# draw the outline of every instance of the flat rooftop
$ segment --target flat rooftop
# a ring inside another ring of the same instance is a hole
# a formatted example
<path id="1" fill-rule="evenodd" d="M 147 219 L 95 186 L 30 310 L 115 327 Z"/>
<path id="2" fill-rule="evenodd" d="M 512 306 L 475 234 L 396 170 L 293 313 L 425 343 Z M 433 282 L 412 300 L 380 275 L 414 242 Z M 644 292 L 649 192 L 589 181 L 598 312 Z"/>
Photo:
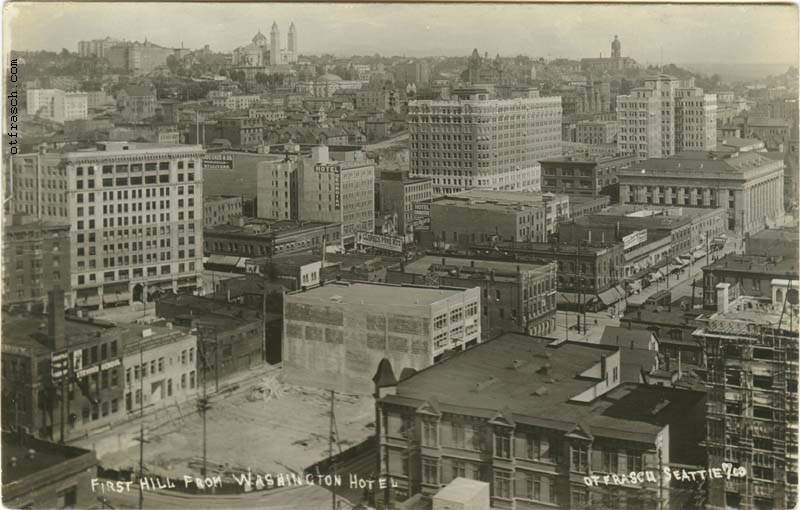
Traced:
<path id="1" fill-rule="evenodd" d="M 32 352 L 49 352 L 48 341 L 48 316 L 35 314 L 2 312 L 2 343 L 28 349 Z M 102 332 L 108 329 L 108 324 L 102 321 L 90 322 L 86 320 L 65 320 L 64 325 L 67 341 Z"/>
<path id="2" fill-rule="evenodd" d="M 774 276 L 787 276 L 798 277 L 798 261 L 790 258 L 776 257 L 768 257 L 757 255 L 749 255 L 730 253 L 710 265 L 705 267 L 704 270 L 709 271 L 713 271 L 717 270 L 721 271 L 742 272 L 756 274 L 762 274 Z"/>
<path id="3" fill-rule="evenodd" d="M 624 176 L 647 176 L 648 171 L 651 175 L 660 176 L 669 175 L 701 178 L 726 176 L 741 177 L 746 173 L 773 163 L 774 161 L 758 153 L 753 152 L 737 153 L 713 153 L 698 151 L 690 151 L 677 154 L 668 158 L 652 158 L 633 165 L 628 169 L 620 170 L 619 175 Z"/>
<path id="4" fill-rule="evenodd" d="M 539 160 L 541 164 L 550 163 L 579 163 L 590 164 L 610 162 L 616 160 L 623 160 L 627 159 L 634 161 L 635 157 L 631 155 L 590 155 L 583 154 L 579 155 L 575 155 L 556 157 Z M 614 123 L 617 121 L 593 121 L 592 122 Z M 580 121 L 583 122 L 591 122 L 589 121 Z"/>
<path id="5" fill-rule="evenodd" d="M 667 207 L 663 206 L 642 204 L 614 204 L 596 214 L 610 216 L 625 216 L 633 218 L 639 217 L 662 218 L 690 218 L 692 219 L 717 213 L 719 208 L 703 207 L 677 206 L 671 206 Z"/>
<path id="6" fill-rule="evenodd" d="M 800 314 L 797 305 L 786 304 L 784 309 L 778 305 L 774 305 L 767 300 L 746 296 L 740 296 L 729 303 L 728 312 L 716 312 L 710 316 L 709 329 L 716 331 L 730 332 L 727 326 L 734 322 L 739 330 L 750 325 L 754 325 L 782 329 L 795 332 L 799 332 Z M 796 281 L 793 289 L 797 289 Z"/>
<path id="7" fill-rule="evenodd" d="M 568 431 L 579 424 L 586 432 L 603 436 L 651 443 L 664 425 L 659 416 L 667 408 L 656 409 L 665 398 L 673 405 L 689 399 L 702 398 L 702 395 L 682 395 L 679 391 L 661 387 L 654 388 L 632 384 L 623 384 L 589 403 L 568 402 L 571 398 L 593 387 L 599 381 L 579 375 L 598 364 L 601 358 L 617 351 L 617 347 L 568 341 L 552 347 L 553 339 L 508 333 L 479 345 L 417 373 L 398 383 L 396 395 L 385 397 L 385 401 L 406 405 L 420 405 L 434 400 L 442 411 L 491 417 L 504 410 L 517 422 Z M 550 369 L 544 374 L 545 365 Z"/>
<path id="8" fill-rule="evenodd" d="M 85 455 L 95 456 L 91 451 L 75 447 L 46 442 L 28 437 L 24 438 L 22 442 L 18 441 L 12 434 L 3 434 L 2 447 L 2 485 L 6 485 L 33 474 L 58 465 L 66 461 Z M 11 467 L 11 458 L 16 458 L 16 465 Z M 32 449 L 33 455 L 29 455 Z"/>
<path id="9" fill-rule="evenodd" d="M 466 289 L 442 287 L 436 288 L 418 286 L 360 282 L 330 282 L 322 286 L 304 291 L 297 291 L 287 295 L 287 299 L 294 301 L 320 301 L 334 303 L 384 305 L 401 307 L 420 306 L 430 305 L 444 299 L 463 293 Z"/>
<path id="10" fill-rule="evenodd" d="M 477 272 L 484 273 L 493 270 L 498 274 L 513 274 L 515 277 L 518 271 L 537 271 L 543 273 L 548 273 L 551 269 L 551 265 L 541 265 L 519 262 L 512 262 L 466 258 L 442 257 L 427 255 L 405 265 L 405 272 L 416 274 L 428 274 L 432 266 L 451 268 L 456 268 L 472 269 Z M 465 274 L 463 278 L 470 278 L 470 274 Z"/>
<path id="11" fill-rule="evenodd" d="M 223 224 L 204 227 L 204 235 L 225 234 L 270 237 L 280 233 L 298 232 L 320 228 L 328 226 L 333 228 L 338 226 L 338 223 L 308 221 L 288 220 L 271 220 L 248 218 L 244 218 L 243 225 L 227 224 Z"/>

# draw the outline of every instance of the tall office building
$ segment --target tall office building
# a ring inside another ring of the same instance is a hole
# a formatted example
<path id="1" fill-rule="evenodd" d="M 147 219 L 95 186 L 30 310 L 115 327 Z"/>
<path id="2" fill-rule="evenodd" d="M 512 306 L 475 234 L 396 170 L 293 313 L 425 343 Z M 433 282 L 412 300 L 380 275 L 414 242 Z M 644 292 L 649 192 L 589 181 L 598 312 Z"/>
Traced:
<path id="1" fill-rule="evenodd" d="M 297 60 L 298 47 L 297 36 L 297 30 L 294 23 L 292 22 L 289 28 L 287 42 L 287 50 L 289 58 L 289 62 L 296 62 Z"/>
<path id="2" fill-rule="evenodd" d="M 70 224 L 71 267 L 67 269 L 71 274 L 72 302 L 75 306 L 96 309 L 144 300 L 149 296 L 161 291 L 191 292 L 201 286 L 203 220 L 201 147 L 119 142 L 101 142 L 92 150 L 21 155 L 14 158 L 10 177 L 13 211 L 33 215 L 42 220 L 64 222 Z"/>
<path id="3" fill-rule="evenodd" d="M 474 188 L 521 191 L 533 191 L 540 176 L 539 160 L 561 155 L 561 97 L 540 97 L 537 90 L 526 90 L 513 99 L 490 99 L 487 91 L 480 89 L 454 90 L 454 99 L 410 101 L 409 106 L 408 124 L 410 135 L 410 171 L 413 176 L 433 178 L 433 195 L 444 195 Z"/>
<path id="4" fill-rule="evenodd" d="M 640 160 L 666 157 L 688 150 L 716 150 L 716 95 L 703 93 L 702 89 L 695 87 L 693 79 L 683 81 L 667 75 L 660 75 L 644 81 L 644 86 L 633 89 L 629 95 L 617 96 L 617 113 L 619 125 L 618 145 L 621 152 L 633 154 Z"/>
<path id="5" fill-rule="evenodd" d="M 718 311 L 704 320 L 704 325 L 693 334 L 702 341 L 707 359 L 707 431 L 705 444 L 710 468 L 728 463 L 746 468 L 745 478 L 710 480 L 708 488 L 708 508 L 774 509 L 797 507 L 798 396 L 797 391 L 798 369 L 798 280 L 772 279 L 770 296 L 765 299 L 737 295 L 739 288 L 721 282 L 716 286 Z"/>

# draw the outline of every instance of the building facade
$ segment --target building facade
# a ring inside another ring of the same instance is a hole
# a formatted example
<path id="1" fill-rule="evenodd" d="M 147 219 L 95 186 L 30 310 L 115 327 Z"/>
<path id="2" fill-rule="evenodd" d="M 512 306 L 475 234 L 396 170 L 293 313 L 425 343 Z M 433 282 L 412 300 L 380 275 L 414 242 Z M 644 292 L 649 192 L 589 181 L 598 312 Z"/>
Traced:
<path id="1" fill-rule="evenodd" d="M 544 265 L 518 264 L 511 262 L 425 256 L 413 262 L 388 270 L 386 280 L 390 283 L 403 283 L 419 285 L 458 287 L 480 286 L 482 299 L 481 314 L 481 326 L 483 338 L 490 339 L 504 332 L 519 332 L 537 335 L 552 333 L 555 329 L 556 295 L 556 264 L 552 262 Z"/>
<path id="2" fill-rule="evenodd" d="M 342 225 L 337 223 L 313 222 L 305 222 L 290 220 L 279 220 L 275 221 L 247 218 L 240 218 L 236 224 L 223 224 L 207 227 L 204 231 L 204 254 L 209 255 L 218 255 L 240 257 L 271 257 L 277 255 L 321 250 L 324 244 L 333 247 L 341 245 Z"/>
<path id="3" fill-rule="evenodd" d="M 747 469 L 745 478 L 728 481 L 724 479 L 710 480 L 708 488 L 708 508 L 716 509 L 729 508 L 795 508 L 798 500 L 797 461 L 798 381 L 798 315 L 797 298 L 798 280 L 772 280 L 770 295 L 765 299 L 738 294 L 730 284 L 720 283 L 716 288 L 718 295 L 716 313 L 703 317 L 703 323 L 694 334 L 704 345 L 708 363 L 706 382 L 708 393 L 705 445 L 708 451 L 709 467 L 729 462 Z M 787 292 L 793 292 L 795 299 L 787 299 Z"/>
<path id="4" fill-rule="evenodd" d="M 146 300 L 148 293 L 165 290 L 192 292 L 200 286 L 199 272 L 202 268 L 202 202 L 203 178 L 201 162 L 204 152 L 200 147 L 116 142 L 100 142 L 95 150 L 22 155 L 14 159 L 12 170 L 12 207 L 14 211 L 34 216 L 42 220 L 63 222 L 70 224 L 71 264 L 70 268 L 72 296 L 69 300 L 75 306 L 94 309 Z"/>
<path id="5" fill-rule="evenodd" d="M 534 193 L 480 190 L 470 190 L 446 197 L 436 199 L 430 204 L 431 227 L 431 241 L 437 246 L 442 248 L 459 246 L 464 247 L 473 243 L 492 242 L 546 242 L 555 231 L 559 222 L 569 218 L 569 196 L 549 193 Z"/>
<path id="6" fill-rule="evenodd" d="M 3 307 L 23 307 L 28 309 L 46 306 L 48 293 L 55 289 L 63 289 L 71 299 L 71 282 L 69 273 L 71 268 L 70 229 L 69 224 L 53 224 L 37 221 L 26 223 L 21 215 L 12 215 L 11 222 L 4 227 L 3 242 Z M 71 306 L 68 299 L 66 306 Z"/>
<path id="7" fill-rule="evenodd" d="M 783 214 L 784 161 L 769 159 L 757 153 L 732 153 L 728 154 L 697 152 L 685 152 L 674 157 L 649 159 L 634 165 L 629 169 L 619 173 L 620 204 L 646 204 L 724 208 L 728 217 L 728 229 L 741 234 L 758 232 L 775 224 Z"/>
<path id="8" fill-rule="evenodd" d="M 67 92 L 57 89 L 27 89 L 27 114 L 33 116 L 38 116 L 61 123 L 68 121 L 88 119 L 88 95 L 83 92 Z"/>
<path id="9" fill-rule="evenodd" d="M 204 213 L 203 220 L 204 228 L 211 226 L 223 224 L 230 224 L 234 219 L 243 215 L 242 200 L 241 196 L 205 196 L 203 202 L 203 207 Z"/>
<path id="10" fill-rule="evenodd" d="M 604 194 L 609 195 L 614 194 L 618 183 L 617 175 L 619 171 L 629 168 L 635 161 L 634 156 L 625 156 L 607 157 L 597 156 L 593 157 L 566 156 L 542 160 L 542 192 L 564 193 L 596 196 Z"/>
<path id="11" fill-rule="evenodd" d="M 332 222 L 341 224 L 342 230 L 341 238 L 346 247 L 354 245 L 357 232 L 373 233 L 375 228 L 374 175 L 374 164 L 365 158 L 352 161 L 334 161 L 329 156 L 328 147 L 324 146 L 313 147 L 311 157 L 301 159 L 298 177 L 299 221 Z"/>
<path id="12" fill-rule="evenodd" d="M 683 81 L 667 75 L 661 75 L 644 80 L 644 87 L 634 88 L 629 95 L 617 96 L 617 112 L 619 124 L 618 147 L 621 152 L 635 155 L 639 161 L 649 158 L 665 158 L 683 151 L 704 151 L 716 149 L 716 96 L 712 94 L 704 94 L 702 90 L 694 86 L 694 79 Z"/>
<path id="13" fill-rule="evenodd" d="M 755 255 L 731 253 L 711 264 L 703 267 L 703 305 L 707 308 L 716 308 L 718 304 L 717 285 L 722 283 L 729 284 L 732 290 L 741 294 L 756 298 L 767 298 L 772 294 L 771 282 L 776 279 L 796 280 L 800 274 L 797 258 L 791 256 L 785 257 L 776 254 L 766 255 Z"/>
<path id="14" fill-rule="evenodd" d="M 407 171 L 384 171 L 377 178 L 378 199 L 376 200 L 377 212 L 384 214 L 390 214 L 396 216 L 396 232 L 401 233 L 412 233 L 415 227 L 424 227 L 429 222 L 429 204 L 433 196 L 433 180 L 410 176 Z M 428 208 L 426 220 L 425 207 Z"/>
<path id="15" fill-rule="evenodd" d="M 540 159 L 561 155 L 561 97 L 539 97 L 538 91 L 530 91 L 526 96 L 513 99 L 490 99 L 487 92 L 478 88 L 454 93 L 455 99 L 444 101 L 409 101 L 408 126 L 410 137 L 410 170 L 412 175 L 433 179 L 434 195 L 444 195 L 473 188 L 485 188 L 501 190 L 532 191 L 535 183 L 534 173 Z"/>
<path id="16" fill-rule="evenodd" d="M 399 502 L 419 493 L 431 495 L 455 478 L 464 477 L 491 483 L 491 508 L 514 510 L 542 508 L 576 509 L 633 507 L 638 508 L 675 507 L 689 508 L 690 498 L 656 481 L 610 487 L 590 486 L 584 481 L 588 473 L 601 477 L 648 470 L 659 471 L 662 465 L 703 461 L 701 454 L 694 459 L 681 448 L 699 439 L 696 428 L 702 427 L 703 393 L 625 383 L 621 379 L 621 348 L 574 342 L 552 344 L 552 340 L 509 333 L 425 370 L 396 381 L 390 363 L 382 362 L 376 377 L 380 475 L 392 477 L 396 484 L 388 495 Z"/>
<path id="17" fill-rule="evenodd" d="M 396 365 L 421 370 L 438 361 L 449 352 L 461 351 L 480 342 L 481 328 L 479 315 L 480 299 L 479 289 L 434 288 L 358 282 L 340 282 L 287 294 L 284 299 L 283 367 L 288 380 L 295 383 L 365 394 L 371 393 L 370 372 L 387 355 Z"/>

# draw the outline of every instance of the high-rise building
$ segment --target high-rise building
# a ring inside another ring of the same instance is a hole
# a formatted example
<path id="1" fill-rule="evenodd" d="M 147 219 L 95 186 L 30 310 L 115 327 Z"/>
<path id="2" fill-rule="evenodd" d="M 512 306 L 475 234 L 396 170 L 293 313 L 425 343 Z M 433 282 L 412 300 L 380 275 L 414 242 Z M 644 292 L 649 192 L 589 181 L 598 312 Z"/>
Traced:
<path id="1" fill-rule="evenodd" d="M 298 219 L 302 221 L 314 221 L 338 223 L 342 225 L 341 241 L 347 247 L 355 245 L 356 232 L 374 233 L 375 216 L 374 187 L 374 163 L 362 156 L 355 161 L 336 161 L 331 159 L 327 146 L 317 146 L 312 148 L 311 156 L 300 159 L 297 181 L 299 208 Z"/>
<path id="2" fill-rule="evenodd" d="M 106 58 L 106 52 L 112 47 L 122 42 L 118 40 L 107 37 L 107 38 L 84 41 L 79 41 L 78 46 L 78 52 L 81 57 L 89 57 Z"/>
<path id="3" fill-rule="evenodd" d="M 101 142 L 92 150 L 21 155 L 13 159 L 12 180 L 12 210 L 35 216 L 42 220 L 64 222 L 70 224 L 71 267 L 62 270 L 71 273 L 72 302 L 76 306 L 94 309 L 148 299 L 146 295 L 163 291 L 192 292 L 201 285 L 203 216 L 202 195 L 203 184 L 201 159 L 205 153 L 201 147 L 119 142 Z"/>
<path id="4" fill-rule="evenodd" d="M 454 92 L 454 99 L 409 101 L 408 125 L 410 134 L 410 171 L 413 176 L 433 178 L 433 195 L 444 195 L 474 188 L 483 188 L 514 191 L 535 191 L 540 159 L 561 156 L 561 97 L 540 97 L 537 90 L 528 90 L 513 99 L 490 99 L 488 91 L 481 89 L 463 89 Z"/>
<path id="5" fill-rule="evenodd" d="M 704 343 L 707 362 L 706 448 L 710 468 L 730 463 L 746 468 L 746 477 L 733 480 L 711 479 L 708 488 L 708 508 L 744 508 L 748 509 L 795 508 L 797 504 L 798 398 L 798 290 L 800 281 L 773 279 L 770 294 L 766 299 L 739 295 L 739 288 L 726 283 L 717 284 L 717 312 L 704 318 L 704 323 L 693 335 Z"/>
<path id="6" fill-rule="evenodd" d="M 291 22 L 288 33 L 287 46 L 287 51 L 290 56 L 289 62 L 296 62 L 297 60 L 298 47 L 297 44 L 297 31 L 294 22 Z"/>
<path id="7" fill-rule="evenodd" d="M 683 81 L 667 75 L 660 75 L 644 81 L 644 86 L 633 89 L 629 95 L 617 96 L 617 113 L 619 125 L 618 146 L 621 152 L 634 154 L 640 160 L 651 158 L 662 158 L 671 156 L 678 152 L 693 150 L 716 150 L 716 96 L 712 94 L 704 94 L 702 89 L 695 87 L 693 79 Z"/>

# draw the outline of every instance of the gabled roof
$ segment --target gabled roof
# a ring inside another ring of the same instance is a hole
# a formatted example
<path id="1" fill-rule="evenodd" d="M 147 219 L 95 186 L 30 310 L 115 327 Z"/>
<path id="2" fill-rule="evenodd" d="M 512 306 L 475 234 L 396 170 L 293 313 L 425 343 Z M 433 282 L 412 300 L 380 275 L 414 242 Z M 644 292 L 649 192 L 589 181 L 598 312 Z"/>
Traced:
<path id="1" fill-rule="evenodd" d="M 397 382 L 389 359 L 383 358 L 379 363 L 376 373 L 372 379 L 377 388 L 396 386 Z"/>

